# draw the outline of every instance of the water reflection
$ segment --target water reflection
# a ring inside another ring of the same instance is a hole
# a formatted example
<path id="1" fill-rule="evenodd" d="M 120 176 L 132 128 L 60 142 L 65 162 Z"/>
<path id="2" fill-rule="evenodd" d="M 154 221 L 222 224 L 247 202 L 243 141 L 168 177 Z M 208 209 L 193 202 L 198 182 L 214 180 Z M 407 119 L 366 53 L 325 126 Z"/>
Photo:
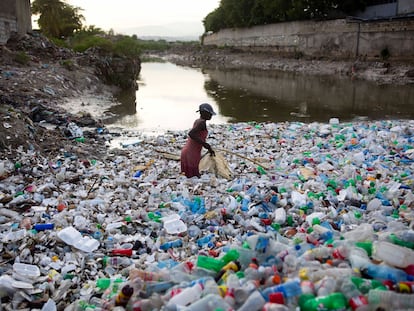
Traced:
<path id="1" fill-rule="evenodd" d="M 204 70 L 211 80 L 206 82 L 206 89 L 217 102 L 223 115 L 231 117 L 232 122 L 248 121 L 252 120 L 259 121 L 293 121 L 300 120 L 304 122 L 310 122 L 315 121 L 326 122 L 332 117 L 339 117 L 342 121 L 351 120 L 357 117 L 365 117 L 371 119 L 414 118 L 414 112 L 413 102 L 414 96 L 414 86 L 377 85 L 369 82 L 320 76 L 309 76 L 298 74 L 278 72 L 235 70 L 228 71 L 214 70 Z"/>
<path id="2" fill-rule="evenodd" d="M 307 122 L 327 122 L 331 117 L 336 117 L 343 121 L 348 121 L 356 118 L 379 119 L 392 119 L 397 118 L 414 119 L 414 88 L 411 84 L 406 86 L 386 85 L 380 86 L 370 82 L 319 76 L 311 76 L 282 72 L 275 72 L 252 70 L 232 70 L 196 69 L 176 66 L 170 63 L 143 63 L 138 92 L 121 93 L 118 98 L 121 104 L 110 109 L 111 113 L 115 116 L 106 123 L 126 128 L 149 131 L 181 130 L 190 128 L 194 120 L 198 115 L 195 111 L 199 103 L 210 102 L 218 113 L 210 122 L 215 123 L 228 123 L 249 121 L 266 122 L 298 121 Z"/>

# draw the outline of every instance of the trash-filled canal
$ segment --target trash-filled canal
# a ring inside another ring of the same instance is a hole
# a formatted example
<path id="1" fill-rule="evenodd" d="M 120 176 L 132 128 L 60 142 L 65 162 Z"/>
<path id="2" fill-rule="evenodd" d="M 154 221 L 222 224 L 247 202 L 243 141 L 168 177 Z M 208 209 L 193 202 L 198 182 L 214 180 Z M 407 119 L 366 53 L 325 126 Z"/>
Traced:
<path id="1" fill-rule="evenodd" d="M 7 310 L 250 310 L 409 310 L 414 304 L 413 282 L 414 278 L 414 119 L 406 106 L 387 106 L 368 104 L 369 110 L 355 110 L 351 113 L 334 106 L 326 106 L 325 116 L 314 111 L 313 100 L 328 104 L 321 94 L 308 97 L 307 106 L 285 105 L 290 118 L 279 119 L 285 112 L 280 106 L 278 115 L 270 107 L 270 98 L 277 102 L 276 95 L 263 96 L 251 109 L 233 105 L 239 100 L 253 100 L 252 89 L 264 87 L 257 79 L 236 88 L 229 85 L 232 80 L 246 81 L 241 75 L 197 71 L 198 87 L 192 84 L 196 79 L 190 69 L 187 83 L 177 83 L 173 75 L 157 75 L 156 86 L 149 75 L 143 74 L 135 105 L 127 116 L 121 112 L 113 118 L 108 131 L 92 130 L 111 139 L 125 138 L 102 159 L 82 159 L 67 153 L 49 159 L 19 149 L 20 161 L 0 160 L 0 244 L 2 260 L 0 282 L 3 308 Z M 216 166 L 202 172 L 201 177 L 187 178 L 181 174 L 179 157 L 200 102 L 209 102 L 219 114 L 207 123 L 209 144 L 226 162 L 226 175 Z M 315 86 L 292 87 L 289 92 L 281 83 L 272 84 L 274 89 L 286 90 L 284 100 L 300 89 L 314 90 Z M 370 111 L 386 111 L 392 118 L 377 118 Z M 331 89 L 331 97 L 345 90 L 334 85 Z M 89 129 L 77 128 L 80 137 Z M 86 140 L 79 137 L 79 149 Z M 84 100 L 83 109 L 90 108 Z"/>

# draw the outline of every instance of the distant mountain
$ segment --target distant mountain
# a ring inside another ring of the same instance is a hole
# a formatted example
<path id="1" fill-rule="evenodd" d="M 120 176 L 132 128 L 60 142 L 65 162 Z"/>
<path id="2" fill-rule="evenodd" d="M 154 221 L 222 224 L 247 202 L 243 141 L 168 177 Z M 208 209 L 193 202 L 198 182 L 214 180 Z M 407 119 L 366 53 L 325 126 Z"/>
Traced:
<path id="1" fill-rule="evenodd" d="M 137 35 L 138 38 L 159 40 L 157 39 L 164 39 L 168 41 L 190 41 L 199 40 L 200 36 L 203 34 L 204 28 L 201 22 L 183 22 L 181 23 L 174 23 L 162 25 L 152 25 L 136 27 L 131 28 L 119 29 L 119 31 L 127 35 Z"/>

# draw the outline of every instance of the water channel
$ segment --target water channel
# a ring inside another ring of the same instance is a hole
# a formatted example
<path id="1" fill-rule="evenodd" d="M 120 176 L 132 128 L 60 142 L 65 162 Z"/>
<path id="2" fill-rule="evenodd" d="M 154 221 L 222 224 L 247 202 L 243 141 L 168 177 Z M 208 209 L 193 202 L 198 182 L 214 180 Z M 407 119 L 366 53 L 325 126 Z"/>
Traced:
<path id="1" fill-rule="evenodd" d="M 363 118 L 371 120 L 388 119 L 414 119 L 414 85 L 380 85 L 370 82 L 327 76 L 311 76 L 293 73 L 252 70 L 227 70 L 198 69 L 178 66 L 171 63 L 142 63 L 138 92 L 121 94 L 118 99 L 121 104 L 110 109 L 112 117 L 106 121 L 108 125 L 127 129 L 157 133 L 169 130 L 184 130 L 190 128 L 194 119 L 198 118 L 197 108 L 200 103 L 209 102 L 217 112 L 210 123 L 232 123 L 250 121 L 271 122 L 297 121 L 306 123 L 313 122 L 327 122 L 334 117 L 342 121 L 350 121 Z"/>

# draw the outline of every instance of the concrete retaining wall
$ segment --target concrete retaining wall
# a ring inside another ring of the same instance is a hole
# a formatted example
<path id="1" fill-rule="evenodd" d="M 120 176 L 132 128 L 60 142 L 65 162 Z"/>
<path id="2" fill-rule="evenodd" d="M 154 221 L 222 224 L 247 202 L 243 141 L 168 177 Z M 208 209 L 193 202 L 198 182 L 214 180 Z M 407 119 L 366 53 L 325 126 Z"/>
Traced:
<path id="1" fill-rule="evenodd" d="M 412 13 L 414 12 L 414 1 L 410 0 L 399 0 L 398 3 L 398 14 L 401 15 Z"/>
<path id="2" fill-rule="evenodd" d="M 242 47 L 257 48 L 265 48 L 279 52 L 296 53 L 316 57 L 323 56 L 339 58 L 352 58 L 362 56 L 370 58 L 379 56 L 382 50 L 388 49 L 392 58 L 399 59 L 414 59 L 414 19 L 410 19 L 372 22 L 349 21 L 345 19 L 326 21 L 302 21 L 282 23 L 238 29 L 225 29 L 213 34 L 207 35 L 203 38 L 203 44 L 208 45 Z"/>
<path id="3" fill-rule="evenodd" d="M 12 17 L 2 16 L 0 14 L 0 44 L 5 44 L 9 38 L 11 33 L 13 32 L 17 32 L 17 23 L 16 19 Z"/>
<path id="4" fill-rule="evenodd" d="M 9 38 L 12 32 L 17 32 L 20 34 L 24 34 L 30 32 L 32 29 L 31 23 L 30 2 L 29 0 L 0 0 L 0 44 L 5 44 Z"/>

